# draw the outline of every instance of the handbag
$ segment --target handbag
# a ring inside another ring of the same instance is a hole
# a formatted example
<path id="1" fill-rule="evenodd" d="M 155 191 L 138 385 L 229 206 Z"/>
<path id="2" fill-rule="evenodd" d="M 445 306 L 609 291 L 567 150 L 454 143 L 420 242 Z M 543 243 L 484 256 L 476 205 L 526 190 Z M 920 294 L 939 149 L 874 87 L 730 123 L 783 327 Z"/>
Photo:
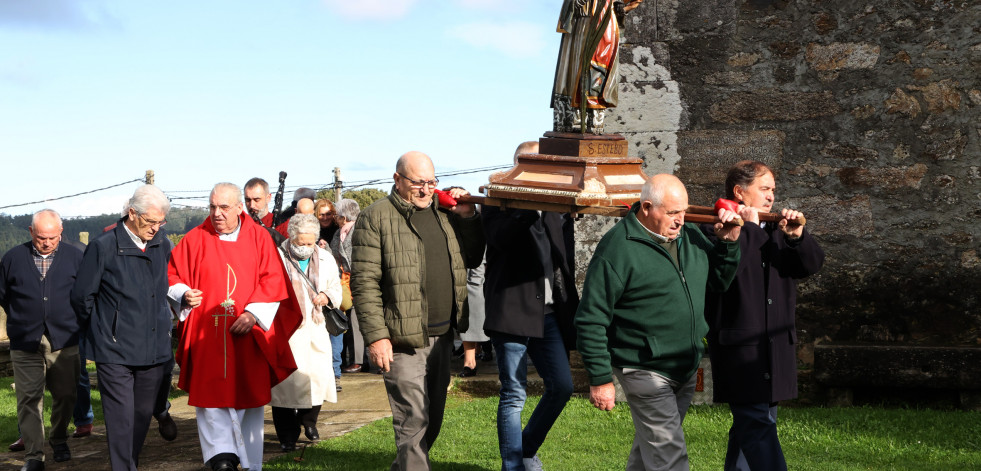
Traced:
<path id="1" fill-rule="evenodd" d="M 341 309 L 334 307 L 328 298 L 328 305 L 321 307 L 325 322 L 326 329 L 331 336 L 336 336 L 344 333 L 350 328 L 350 321 L 347 315 Z M 314 294 L 319 292 L 313 283 L 300 268 L 297 262 L 286 254 L 286 259 L 290 261 L 297 270 L 300 275 L 308 284 Z M 284 249 L 278 248 L 282 251 Z"/>

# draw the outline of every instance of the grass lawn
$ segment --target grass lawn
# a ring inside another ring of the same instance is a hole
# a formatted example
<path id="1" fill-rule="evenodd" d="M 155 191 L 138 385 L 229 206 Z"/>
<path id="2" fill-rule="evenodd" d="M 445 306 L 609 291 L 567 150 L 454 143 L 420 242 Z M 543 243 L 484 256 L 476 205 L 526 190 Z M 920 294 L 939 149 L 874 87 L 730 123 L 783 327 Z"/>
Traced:
<path id="1" fill-rule="evenodd" d="M 4 448 L 18 438 L 15 389 L 10 388 L 14 377 L 0 377 L 0 443 Z M 92 389 L 91 394 L 92 405 L 96 422 L 102 423 L 103 417 L 100 392 L 96 389 Z M 52 400 L 49 391 L 45 390 L 44 403 L 44 421 L 46 434 L 50 425 L 50 412 Z M 69 437 L 74 431 L 74 424 L 70 423 L 68 429 Z M 94 364 L 89 364 L 94 368 Z"/>
<path id="2" fill-rule="evenodd" d="M 804 471 L 981 469 L 981 412 L 864 408 L 781 408 L 779 423 L 782 444 L 790 469 Z M 633 428 L 628 408 L 624 403 L 611 412 L 597 411 L 583 398 L 574 398 L 566 407 L 539 453 L 547 470 L 624 470 L 633 434 Z M 441 435 L 430 455 L 435 470 L 500 470 L 495 421 L 498 398 L 473 399 L 450 396 Z M 395 453 L 391 419 L 383 419 L 341 437 L 324 441 L 306 450 L 302 464 L 292 461 L 299 451 L 271 461 L 263 467 L 274 471 L 308 469 L 341 470 L 370 470 L 387 469 Z M 723 466 L 730 416 L 727 406 L 694 406 L 688 414 L 684 423 L 692 470 L 720 470 Z M 537 403 L 539 397 L 529 397 L 528 406 Z M 533 407 L 526 407 L 524 417 L 526 421 Z"/>

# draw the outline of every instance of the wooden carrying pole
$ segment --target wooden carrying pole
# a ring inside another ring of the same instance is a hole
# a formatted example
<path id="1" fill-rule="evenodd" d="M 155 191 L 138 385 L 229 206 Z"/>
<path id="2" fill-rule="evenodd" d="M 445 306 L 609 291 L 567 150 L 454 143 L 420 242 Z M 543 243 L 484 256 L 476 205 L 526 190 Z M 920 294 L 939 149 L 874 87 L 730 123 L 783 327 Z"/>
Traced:
<path id="1" fill-rule="evenodd" d="M 625 217 L 629 210 L 631 202 L 624 202 L 619 206 L 571 206 L 566 204 L 485 197 L 480 195 L 469 195 L 459 198 L 457 202 L 496 206 L 503 208 L 528 209 L 565 213 L 592 214 L 613 217 Z M 690 205 L 685 215 L 685 222 L 690 222 L 698 224 L 712 224 L 720 222 L 713 207 Z M 779 222 L 782 218 L 781 214 L 772 213 L 759 213 L 760 222 Z M 792 223 L 804 225 L 807 221 L 802 217 Z M 742 226 L 744 222 L 740 219 L 736 219 L 731 224 Z"/>

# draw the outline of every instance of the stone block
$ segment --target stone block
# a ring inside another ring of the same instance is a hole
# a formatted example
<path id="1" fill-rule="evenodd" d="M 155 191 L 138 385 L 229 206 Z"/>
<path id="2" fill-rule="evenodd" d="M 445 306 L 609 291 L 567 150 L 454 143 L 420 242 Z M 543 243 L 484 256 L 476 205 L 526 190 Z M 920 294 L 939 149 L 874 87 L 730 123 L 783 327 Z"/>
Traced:
<path id="1" fill-rule="evenodd" d="M 822 92 L 789 92 L 774 90 L 761 90 L 754 92 L 741 92 L 730 95 L 725 99 L 712 105 L 709 111 L 710 116 L 718 122 L 729 123 L 760 121 L 793 121 L 832 116 L 840 112 L 840 108 L 833 95 L 830 91 Z"/>
<path id="2" fill-rule="evenodd" d="M 828 235 L 861 237 L 870 235 L 874 233 L 874 219 L 871 207 L 871 198 L 867 195 L 861 195 L 844 200 L 838 199 L 831 195 L 814 196 L 797 198 L 789 198 L 782 202 L 778 200 L 778 205 L 783 202 L 782 207 L 797 209 L 804 213 L 808 221 L 807 229 L 816 236 L 824 236 Z"/>
<path id="3" fill-rule="evenodd" d="M 908 345 L 856 344 L 843 345 L 835 344 L 822 344 L 815 347 L 815 358 L 814 371 L 816 380 L 829 386 L 846 387 L 869 386 L 873 387 L 972 390 L 981 389 L 981 347 L 928 347 Z"/>
<path id="4" fill-rule="evenodd" d="M 916 165 L 905 167 L 868 168 L 854 167 L 848 167 L 840 169 L 837 174 L 842 183 L 849 186 L 874 187 L 884 189 L 919 188 L 928 168 L 923 164 L 914 164 Z"/>
<path id="5" fill-rule="evenodd" d="M 737 3 L 730 0 L 706 0 L 697 2 L 680 0 L 661 0 L 653 2 L 657 16 L 659 38 L 663 40 L 678 39 L 689 35 L 708 36 L 723 36 L 732 34 L 735 30 L 739 15 Z"/>
<path id="6" fill-rule="evenodd" d="M 829 142 L 821 151 L 821 156 L 852 161 L 874 161 L 878 159 L 878 152 L 873 149 L 856 146 L 845 145 L 835 142 Z"/>
<path id="7" fill-rule="evenodd" d="M 913 90 L 920 91 L 927 106 L 927 111 L 931 113 L 941 113 L 947 110 L 959 110 L 961 98 L 955 87 L 955 83 L 949 80 L 944 80 L 939 82 L 934 82 L 924 86 L 909 86 L 908 89 Z"/>
<path id="8" fill-rule="evenodd" d="M 906 114 L 911 118 L 915 118 L 920 113 L 921 109 L 919 102 L 914 97 L 907 94 L 900 88 L 896 88 L 891 96 L 884 101 L 886 108 L 886 112 L 890 114 L 899 113 Z"/>
<path id="9" fill-rule="evenodd" d="M 812 68 L 818 71 L 832 71 L 848 69 L 870 69 L 877 63 L 880 51 L 880 46 L 868 43 L 834 43 L 827 45 L 822 45 L 815 43 L 809 43 L 806 49 L 805 58 Z"/>

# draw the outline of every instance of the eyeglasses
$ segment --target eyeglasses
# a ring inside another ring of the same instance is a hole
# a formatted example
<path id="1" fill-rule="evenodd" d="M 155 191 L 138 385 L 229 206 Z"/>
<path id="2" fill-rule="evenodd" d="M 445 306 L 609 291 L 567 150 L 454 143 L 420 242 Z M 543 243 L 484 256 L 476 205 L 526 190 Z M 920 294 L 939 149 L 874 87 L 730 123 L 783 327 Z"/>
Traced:
<path id="1" fill-rule="evenodd" d="M 152 221 L 145 218 L 142 214 L 138 214 L 138 217 L 147 225 L 151 227 L 156 226 L 160 228 L 164 227 L 167 223 L 167 221 L 166 220 L 158 221 Z"/>
<path id="2" fill-rule="evenodd" d="M 439 178 L 435 178 L 432 180 L 413 180 L 408 178 L 402 174 L 398 173 L 400 177 L 410 182 L 410 187 L 418 189 L 425 187 L 436 188 L 439 182 Z"/>

